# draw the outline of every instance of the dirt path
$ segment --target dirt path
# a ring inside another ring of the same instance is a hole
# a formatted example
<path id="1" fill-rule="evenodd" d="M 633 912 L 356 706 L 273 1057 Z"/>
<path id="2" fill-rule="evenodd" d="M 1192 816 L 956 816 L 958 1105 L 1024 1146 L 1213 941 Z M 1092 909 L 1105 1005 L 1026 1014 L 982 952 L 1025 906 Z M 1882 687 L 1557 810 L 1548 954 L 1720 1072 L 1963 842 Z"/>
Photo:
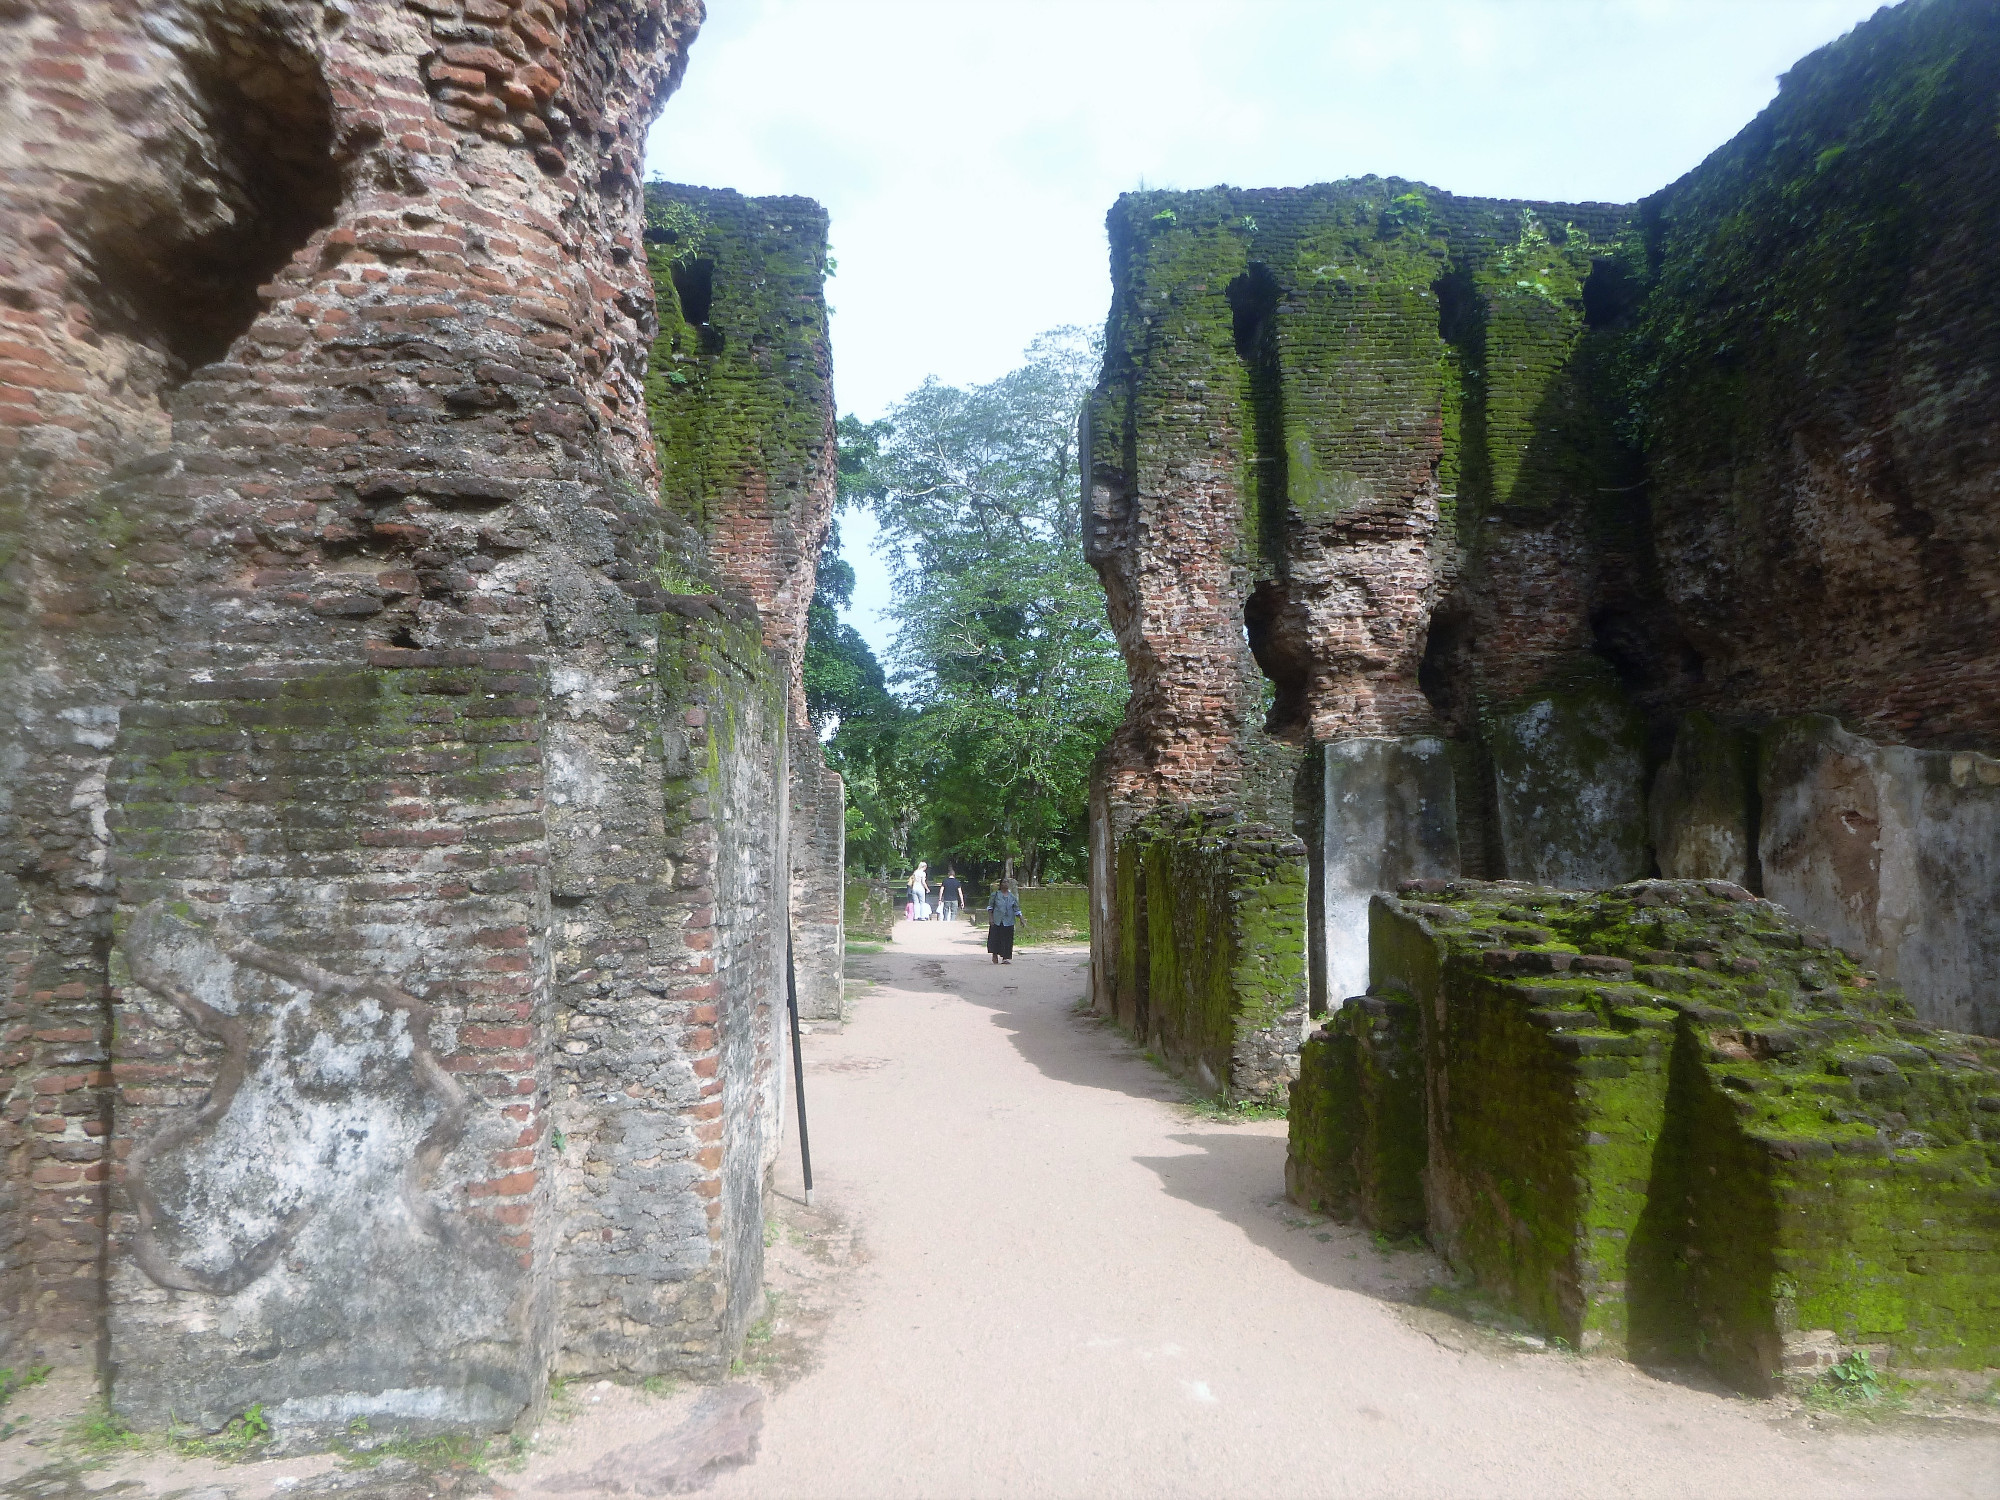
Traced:
<path id="1" fill-rule="evenodd" d="M 1814 1428 L 1780 1408 L 1657 1380 L 1619 1363 L 1507 1349 L 1451 1320 L 1398 1304 L 1434 1272 L 1427 1255 L 1380 1253 L 1361 1234 L 1307 1221 L 1282 1200 L 1283 1125 L 1205 1123 L 1172 1103 L 1179 1093 L 1113 1033 L 1074 1012 L 1086 980 L 1083 952 L 1023 950 L 1011 967 L 990 966 L 970 929 L 905 923 L 887 954 L 854 961 L 882 982 L 859 1000 L 845 1032 L 806 1038 L 820 1220 L 854 1226 L 857 1265 L 838 1280 L 815 1367 L 768 1400 L 758 1460 L 715 1481 L 716 1497 L 1410 1495 L 1433 1496 L 2000 1496 L 2000 1432 L 1971 1425 Z M 825 1285 L 779 1298 L 776 1327 L 829 1314 Z M 786 1155 L 780 1191 L 798 1194 L 796 1154 Z"/>

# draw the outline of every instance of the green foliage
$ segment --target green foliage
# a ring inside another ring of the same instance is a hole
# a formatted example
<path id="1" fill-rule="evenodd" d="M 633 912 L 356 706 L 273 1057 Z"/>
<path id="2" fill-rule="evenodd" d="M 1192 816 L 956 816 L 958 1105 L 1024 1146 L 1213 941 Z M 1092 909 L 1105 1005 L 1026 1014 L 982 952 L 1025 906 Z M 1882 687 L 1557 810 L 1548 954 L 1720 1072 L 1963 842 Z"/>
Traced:
<path id="1" fill-rule="evenodd" d="M 367 1418 L 358 1416 L 348 1424 L 346 1443 L 336 1445 L 348 1469 L 371 1470 L 390 1458 L 405 1460 L 425 1470 L 468 1470 L 485 1473 L 497 1465 L 513 1468 L 525 1461 L 528 1440 L 521 1436 L 487 1438 L 464 1433 L 437 1433 L 422 1437 L 374 1438 Z M 551 1400 L 557 1399 L 556 1382 L 551 1382 Z"/>
<path id="2" fill-rule="evenodd" d="M 667 197 L 657 191 L 646 194 L 645 213 L 646 237 L 649 242 L 663 246 L 665 259 L 672 264 L 687 263 L 698 255 L 713 226 L 709 215 L 691 203 Z M 647 184 L 651 187 L 663 186 L 659 184 Z"/>
<path id="3" fill-rule="evenodd" d="M 68 1437 L 70 1446 L 87 1456 L 100 1457 L 145 1446 L 145 1440 L 126 1426 L 101 1400 L 86 1407 L 70 1430 Z"/>
<path id="4" fill-rule="evenodd" d="M 1817 1404 L 1837 1407 L 1872 1404 L 1881 1400 L 1886 1392 L 1882 1379 L 1866 1350 L 1857 1350 L 1848 1354 L 1824 1372 L 1813 1384 L 1807 1398 Z"/>
<path id="5" fill-rule="evenodd" d="M 897 631 L 889 665 L 909 715 L 894 746 L 903 816 L 904 855 L 992 863 L 1013 860 L 1028 880 L 1078 875 L 1084 867 L 1089 766 L 1123 711 L 1126 680 L 1105 619 L 1101 589 L 1082 556 L 1076 419 L 1100 358 L 1096 342 L 1079 329 L 1058 329 L 1034 341 L 1022 366 L 991 384 L 962 389 L 930 379 L 896 406 L 884 424 L 846 429 L 852 467 L 843 461 L 846 499 L 871 507 L 889 550 Z"/>
<path id="6" fill-rule="evenodd" d="M 166 1440 L 169 1447 L 183 1456 L 208 1458 L 225 1463 L 241 1462 L 261 1455 L 273 1435 L 273 1428 L 260 1402 L 254 1402 L 242 1413 L 227 1422 L 221 1432 L 210 1435 L 189 1432 L 171 1423 Z"/>
<path id="7" fill-rule="evenodd" d="M 47 1379 L 53 1367 L 49 1365 L 33 1365 L 20 1374 L 8 1367 L 0 1367 L 0 1407 L 4 1407 L 17 1391 L 41 1384 Z M 0 1420 L 0 1441 L 7 1439 L 27 1425 L 25 1421 Z"/>

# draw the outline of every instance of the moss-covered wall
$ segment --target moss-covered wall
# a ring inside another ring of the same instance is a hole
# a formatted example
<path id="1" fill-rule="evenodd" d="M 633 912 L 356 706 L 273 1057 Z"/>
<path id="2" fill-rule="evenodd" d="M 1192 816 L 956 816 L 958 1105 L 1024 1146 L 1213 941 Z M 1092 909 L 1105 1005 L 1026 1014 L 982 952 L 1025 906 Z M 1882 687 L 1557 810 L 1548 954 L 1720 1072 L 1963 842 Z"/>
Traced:
<path id="1" fill-rule="evenodd" d="M 1088 888 L 1081 884 L 1019 888 L 1023 919 L 1016 938 L 1022 944 L 1074 943 L 1086 940 L 1089 932 Z"/>
<path id="2" fill-rule="evenodd" d="M 647 367 L 644 399 L 661 470 L 661 504 L 677 543 L 660 561 L 661 583 L 670 593 L 720 583 L 746 592 L 757 607 L 766 644 L 783 657 L 788 678 L 789 754 L 788 859 L 794 965 L 802 1016 L 839 1016 L 844 945 L 844 791 L 808 721 L 802 675 L 806 620 L 834 498 L 834 404 L 825 300 L 828 218 L 819 204 L 797 197 L 752 198 L 727 190 L 654 182 L 646 184 L 646 252 L 658 322 Z"/>
<path id="3" fill-rule="evenodd" d="M 1267 828 L 1199 814 L 1182 820 L 1141 825 L 1121 841 L 1118 853 L 1118 899 L 1124 912 L 1118 1018 L 1203 1089 L 1233 1098 L 1280 1098 L 1296 1068 L 1307 1003 L 1305 963 L 1306 877 L 1298 841 Z"/>
<path id="4" fill-rule="evenodd" d="M 896 911 L 886 887 L 874 881 L 855 880 L 846 882 L 844 889 L 846 933 L 849 939 L 874 942 L 887 942 L 892 940 Z"/>
<path id="5" fill-rule="evenodd" d="M 1366 1075 L 1357 1042 L 1408 1005 L 1422 1033 L 1428 1233 L 1458 1267 L 1532 1323 L 1583 1348 L 1608 1347 L 1644 1358 L 1699 1359 L 1744 1388 L 1758 1389 L 1862 1347 L 1895 1365 L 1978 1370 L 2000 1364 L 2000 1194 L 2000 1046 L 1917 1024 L 1899 995 L 1781 911 L 1729 882 L 1642 882 L 1593 896 L 1504 883 L 1426 881 L 1375 904 L 1375 987 L 1383 1012 L 1343 1020 L 1312 1041 L 1294 1097 L 1292 1182 L 1302 1198 L 1369 1215 L 1364 1158 L 1379 1157 L 1378 1179 L 1405 1176 L 1417 1143 L 1368 1135 L 1360 1120 L 1392 1118 L 1400 1082 Z"/>
<path id="6" fill-rule="evenodd" d="M 1985 995 L 2000 979 L 2000 883 L 1981 768 L 2000 748 L 1999 542 L 1991 503 L 2000 465 L 1984 435 L 2000 425 L 2000 329 L 1983 247 L 2000 235 L 2000 141 L 1990 119 L 2000 22 L 1985 0 L 1906 0 L 1796 65 L 1759 119 L 1680 182 L 1633 206 L 1485 201 L 1373 176 L 1297 189 L 1128 193 L 1109 213 L 1114 296 L 1103 375 L 1088 412 L 1090 547 L 1135 688 L 1107 761 L 1105 823 L 1118 835 L 1153 812 L 1222 807 L 1285 826 L 1288 775 L 1315 869 L 1314 973 L 1336 972 L 1333 867 L 1341 833 L 1322 806 L 1310 742 L 1449 742 L 1461 871 L 1587 889 L 1655 873 L 1736 877 L 1798 906 L 1901 980 L 1930 1021 L 2000 1031 Z M 1768 749 L 1797 715 L 1830 712 L 1866 743 L 1780 766 Z M 1128 934 L 1105 948 L 1107 1004 L 1136 991 L 1121 970 L 1137 946 Z"/>
<path id="7" fill-rule="evenodd" d="M 1989 645 L 2000 585 L 1992 500 L 1998 458 L 1988 436 L 2000 422 L 2000 302 L 1992 293 L 1990 247 L 2000 235 L 2000 135 L 1994 130 L 1994 79 L 2000 76 L 2000 15 L 1987 0 L 1912 0 L 1883 10 L 1791 68 L 1765 112 L 1694 171 L 1641 204 L 1650 287 L 1635 316 L 1628 417 L 1645 447 L 1647 492 L 1665 591 L 1682 629 L 1705 660 L 1702 706 L 1777 714 L 1829 710 L 1872 738 L 1939 748 L 2000 750 L 2000 663 Z"/>

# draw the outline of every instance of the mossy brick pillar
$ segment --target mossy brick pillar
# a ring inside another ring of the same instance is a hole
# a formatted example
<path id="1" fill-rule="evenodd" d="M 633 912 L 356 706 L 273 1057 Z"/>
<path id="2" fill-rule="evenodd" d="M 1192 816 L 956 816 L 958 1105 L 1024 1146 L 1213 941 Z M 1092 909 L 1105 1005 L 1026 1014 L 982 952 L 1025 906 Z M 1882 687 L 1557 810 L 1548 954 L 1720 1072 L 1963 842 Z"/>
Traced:
<path id="1" fill-rule="evenodd" d="M 1296 1071 L 1306 1012 L 1304 860 L 1300 841 L 1269 828 L 1215 817 L 1197 817 L 1135 837 L 1136 880 L 1143 882 L 1145 957 L 1145 1036 L 1174 1065 L 1205 1089 L 1234 1098 L 1280 1099 Z"/>
<path id="2" fill-rule="evenodd" d="M 664 504 L 704 539 L 719 574 L 758 604 L 767 643 L 786 662 L 789 687 L 791 931 L 802 1016 L 837 1018 L 841 1011 L 845 829 L 843 782 L 829 767 L 806 710 L 802 677 L 806 619 L 835 495 L 834 403 L 825 299 L 828 218 L 818 203 L 795 197 L 750 198 L 728 190 L 655 182 L 646 187 L 653 223 L 681 226 L 648 230 L 648 256 L 660 316 L 646 381 L 647 405 L 659 449 Z"/>

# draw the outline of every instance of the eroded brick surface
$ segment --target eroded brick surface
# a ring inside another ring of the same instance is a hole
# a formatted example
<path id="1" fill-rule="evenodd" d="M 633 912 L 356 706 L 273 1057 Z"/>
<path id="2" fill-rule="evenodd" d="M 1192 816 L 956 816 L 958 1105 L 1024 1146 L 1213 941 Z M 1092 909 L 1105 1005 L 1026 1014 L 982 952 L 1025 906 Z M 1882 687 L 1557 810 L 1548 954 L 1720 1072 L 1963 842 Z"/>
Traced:
<path id="1" fill-rule="evenodd" d="M 1738 849 L 1736 875 L 1832 929 L 1897 980 L 1929 1022 L 1991 1032 L 2000 947 L 1989 842 L 2000 806 L 1979 778 L 1996 748 L 1993 395 L 1991 309 L 1967 235 L 2000 211 L 2000 149 L 1984 121 L 2000 44 L 1984 6 L 1945 2 L 1890 10 L 1798 65 L 1765 114 L 1688 177 L 1633 206 L 1479 201 L 1378 177 L 1298 189 L 1131 193 L 1109 214 L 1114 289 L 1105 371 L 1089 408 L 1089 545 L 1134 687 L 1127 718 L 1100 765 L 1094 850 L 1100 1007 L 1132 1012 L 1150 947 L 1119 930 L 1162 921 L 1117 891 L 1125 856 L 1113 848 L 1164 808 L 1294 823 L 1309 845 L 1315 1004 L 1339 1004 L 1327 977 L 1363 968 L 1366 940 L 1355 921 L 1354 841 L 1435 842 L 1423 806 L 1452 806 L 1460 871 L 1591 889 L 1650 873 L 1701 875 L 1709 849 Z M 1359 741 L 1384 781 L 1324 797 L 1324 749 Z M 1390 768 L 1440 741 L 1454 773 L 1450 799 Z M 1716 733 L 1747 738 L 1719 758 L 1702 749 Z"/>
<path id="2" fill-rule="evenodd" d="M 798 648 L 782 589 L 748 596 L 749 565 L 718 567 L 743 524 L 728 493 L 700 520 L 658 502 L 659 459 L 642 385 L 657 323 L 637 176 L 645 128 L 680 76 L 700 0 L 353 0 L 353 4 L 67 1 L 0 14 L 0 771 L 0 950 L 6 966 L 0 1321 L 50 1353 L 89 1358 L 108 1309 L 117 1408 L 135 1421 L 228 1416 L 253 1398 L 299 1433 L 335 1432 L 357 1415 L 393 1425 L 503 1425 L 535 1398 L 550 1370 L 714 1370 L 726 1364 L 759 1289 L 763 1184 L 777 1141 L 788 715 Z M 819 535 L 807 505 L 781 568 L 810 575 Z M 818 386 L 798 399 L 831 423 L 822 336 Z M 823 333 L 816 263 L 798 294 Z"/>

